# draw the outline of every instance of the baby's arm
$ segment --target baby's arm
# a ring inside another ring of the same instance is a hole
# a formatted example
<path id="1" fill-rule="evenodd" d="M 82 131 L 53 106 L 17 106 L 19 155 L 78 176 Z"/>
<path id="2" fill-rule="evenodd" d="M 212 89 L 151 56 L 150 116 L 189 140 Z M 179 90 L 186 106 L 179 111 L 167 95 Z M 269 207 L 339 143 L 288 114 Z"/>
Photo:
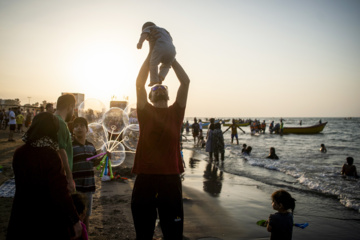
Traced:
<path id="1" fill-rule="evenodd" d="M 145 32 L 141 34 L 139 41 L 137 45 L 137 49 L 141 49 L 142 47 L 143 42 L 146 40 L 149 35 L 150 34 Z"/>

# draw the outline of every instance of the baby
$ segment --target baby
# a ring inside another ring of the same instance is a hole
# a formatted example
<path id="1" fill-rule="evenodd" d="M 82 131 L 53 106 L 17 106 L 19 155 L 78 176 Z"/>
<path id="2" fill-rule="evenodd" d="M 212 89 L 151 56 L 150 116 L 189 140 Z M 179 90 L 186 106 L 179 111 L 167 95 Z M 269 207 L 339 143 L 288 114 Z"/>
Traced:
<path id="1" fill-rule="evenodd" d="M 156 84 L 160 84 L 165 78 L 171 67 L 173 61 L 174 61 L 176 53 L 175 48 L 172 41 L 172 38 L 167 30 L 163 28 L 157 27 L 154 23 L 150 22 L 146 22 L 142 28 L 142 32 L 137 46 L 138 50 L 142 48 L 142 45 L 145 40 L 149 40 L 150 33 L 152 30 L 156 30 L 157 38 L 153 49 L 151 53 L 150 62 L 150 82 L 149 86 L 152 86 Z M 160 67 L 160 71 L 158 74 L 158 67 L 159 63 L 163 63 Z"/>

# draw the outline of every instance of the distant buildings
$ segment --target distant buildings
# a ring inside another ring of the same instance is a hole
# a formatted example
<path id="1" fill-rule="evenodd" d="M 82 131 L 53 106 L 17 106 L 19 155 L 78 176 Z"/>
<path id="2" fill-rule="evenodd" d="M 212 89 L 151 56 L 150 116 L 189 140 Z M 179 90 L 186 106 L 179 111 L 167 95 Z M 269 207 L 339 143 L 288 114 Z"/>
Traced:
<path id="1" fill-rule="evenodd" d="M 120 108 L 124 110 L 127 106 L 128 105 L 128 101 L 110 101 L 110 108 L 115 107 L 116 107 Z"/>
<path id="2" fill-rule="evenodd" d="M 18 99 L 0 99 L 0 109 L 5 109 L 13 107 L 19 107 L 20 105 L 20 100 Z"/>

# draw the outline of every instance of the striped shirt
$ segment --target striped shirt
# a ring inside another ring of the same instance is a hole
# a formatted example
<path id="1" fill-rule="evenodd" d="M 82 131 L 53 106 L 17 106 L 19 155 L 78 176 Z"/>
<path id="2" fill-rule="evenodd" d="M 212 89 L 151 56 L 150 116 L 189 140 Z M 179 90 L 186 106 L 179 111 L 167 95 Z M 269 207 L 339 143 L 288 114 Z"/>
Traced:
<path id="1" fill-rule="evenodd" d="M 93 144 L 87 141 L 86 140 L 85 145 L 80 144 L 75 138 L 72 144 L 73 146 L 73 168 L 72 172 L 76 187 L 76 190 L 80 192 L 95 192 L 95 182 L 93 166 L 93 161 L 87 161 L 85 159 L 93 156 L 97 154 L 95 148 Z"/>

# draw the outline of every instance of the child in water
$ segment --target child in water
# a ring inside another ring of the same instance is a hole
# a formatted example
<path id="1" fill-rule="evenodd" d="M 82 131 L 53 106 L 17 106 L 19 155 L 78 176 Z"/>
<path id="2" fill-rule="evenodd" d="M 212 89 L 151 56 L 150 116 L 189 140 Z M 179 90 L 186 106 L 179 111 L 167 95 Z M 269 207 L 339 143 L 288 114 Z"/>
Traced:
<path id="1" fill-rule="evenodd" d="M 347 157 L 347 164 L 344 164 L 342 168 L 341 174 L 344 176 L 349 176 L 353 177 L 358 178 L 356 167 L 357 166 L 353 165 L 354 159 L 351 157 Z"/>
<path id="2" fill-rule="evenodd" d="M 328 152 L 327 151 L 327 150 L 324 144 L 321 144 L 321 146 L 320 151 L 324 153 Z"/>
<path id="3" fill-rule="evenodd" d="M 199 139 L 198 143 L 198 147 L 204 148 L 206 144 L 205 139 L 204 141 L 204 136 L 200 136 Z"/>
<path id="4" fill-rule="evenodd" d="M 141 49 L 144 41 L 149 39 L 151 31 L 155 29 L 157 38 L 153 49 L 151 53 L 150 64 L 150 82 L 149 86 L 152 86 L 156 84 L 160 84 L 165 78 L 171 67 L 173 61 L 174 61 L 176 53 L 175 48 L 172 41 L 172 38 L 167 30 L 163 28 L 157 27 L 154 23 L 150 22 L 146 22 L 142 27 L 142 32 L 136 48 Z M 158 74 L 158 67 L 159 63 L 163 63 L 160 68 L 160 72 Z"/>
<path id="5" fill-rule="evenodd" d="M 87 200 L 84 194 L 77 192 L 78 193 L 73 193 L 71 196 L 75 207 L 79 216 L 83 230 L 82 231 L 82 236 L 77 240 L 88 240 L 88 236 L 86 226 L 83 222 L 86 216 L 86 212 L 87 210 L 86 208 L 87 204 Z"/>
<path id="6" fill-rule="evenodd" d="M 268 232 L 271 232 L 271 240 L 279 239 L 284 240 L 292 240 L 293 222 L 293 213 L 295 206 L 295 199 L 291 197 L 291 195 L 286 191 L 281 189 L 275 192 L 271 195 L 272 199 L 272 205 L 273 209 L 279 211 L 274 214 L 270 215 L 267 225 Z M 288 211 L 291 209 L 291 212 Z"/>
<path id="7" fill-rule="evenodd" d="M 269 159 L 278 160 L 279 159 L 275 152 L 275 148 L 273 147 L 271 147 L 270 150 L 269 156 L 266 158 Z"/>

